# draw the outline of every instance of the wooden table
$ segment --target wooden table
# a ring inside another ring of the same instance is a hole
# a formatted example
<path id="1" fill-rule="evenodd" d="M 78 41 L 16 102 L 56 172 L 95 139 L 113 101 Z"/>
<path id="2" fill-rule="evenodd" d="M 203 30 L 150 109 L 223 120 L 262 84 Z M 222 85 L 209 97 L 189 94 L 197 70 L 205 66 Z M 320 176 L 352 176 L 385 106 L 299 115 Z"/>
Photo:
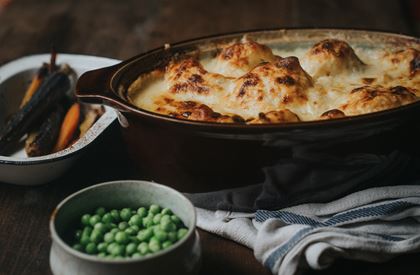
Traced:
<path id="1" fill-rule="evenodd" d="M 182 0 L 175 1 L 165 0 L 152 1 L 140 0 L 112 1 L 97 0 L 83 1 L 16 0 L 0 10 L 0 64 L 28 54 L 47 52 L 52 42 L 60 52 L 91 54 L 123 59 L 155 47 L 185 39 L 223 32 L 262 28 L 285 27 L 347 27 L 389 30 L 418 36 L 418 25 L 419 1 L 374 1 L 284 0 L 245 1 L 235 0 L 192 1 Z M 104 181 L 139 177 L 126 156 L 116 123 L 67 174 L 55 181 L 39 187 L 23 187 L 0 183 L 0 274 L 50 274 L 48 259 L 50 243 L 48 228 L 49 213 L 65 197 L 81 188 Z M 254 259 L 252 251 L 232 242 L 208 233 L 201 231 L 204 260 L 201 274 L 271 274 Z M 307 274 L 420 274 L 419 254 L 413 254 L 399 257 L 386 263 L 376 264 L 341 260 L 327 270 L 320 272 L 308 271 Z M 0 5 L 8 1 L 0 0 Z"/>

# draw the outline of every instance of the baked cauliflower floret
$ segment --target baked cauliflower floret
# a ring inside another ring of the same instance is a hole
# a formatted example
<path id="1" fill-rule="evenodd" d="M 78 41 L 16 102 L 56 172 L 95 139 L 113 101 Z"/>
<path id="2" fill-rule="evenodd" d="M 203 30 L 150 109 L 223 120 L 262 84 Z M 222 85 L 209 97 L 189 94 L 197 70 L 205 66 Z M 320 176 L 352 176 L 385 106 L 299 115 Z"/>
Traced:
<path id="1" fill-rule="evenodd" d="M 335 39 L 326 39 L 315 44 L 306 54 L 302 60 L 302 66 L 312 77 L 329 76 L 359 70 L 363 68 L 364 64 L 355 53 L 349 44 L 343 41 Z"/>
<path id="2" fill-rule="evenodd" d="M 384 63 L 386 67 L 386 74 L 394 78 L 403 77 L 413 78 L 414 77 L 420 77 L 420 53 L 418 50 L 411 48 L 406 48 L 408 49 L 400 50 L 395 52 L 389 53 L 391 52 L 386 52 L 383 57 Z"/>
<path id="3" fill-rule="evenodd" d="M 364 86 L 352 90 L 348 98 L 348 102 L 339 108 L 347 115 L 356 115 L 380 111 L 397 107 L 411 103 L 419 99 L 408 89 L 401 86 L 397 86 L 389 89 L 381 86 Z"/>
<path id="4" fill-rule="evenodd" d="M 254 68 L 258 65 L 263 62 L 269 62 L 273 60 L 274 56 L 271 49 L 264 45 L 255 42 L 251 40 L 243 39 L 243 41 L 233 44 L 222 49 L 215 59 L 217 73 L 219 73 L 229 77 L 240 77 Z"/>
<path id="5" fill-rule="evenodd" d="M 208 104 L 217 103 L 220 98 L 228 91 L 233 80 L 222 75 L 208 72 L 204 69 L 197 59 L 193 57 L 187 57 L 180 60 L 174 60 L 167 66 L 165 80 L 167 84 L 169 92 L 175 99 L 183 101 L 202 101 Z"/>
<path id="6" fill-rule="evenodd" d="M 272 111 L 264 113 L 259 113 L 257 118 L 248 121 L 248 123 L 253 124 L 258 124 L 277 123 L 292 122 L 296 122 L 300 121 L 299 117 L 294 113 L 287 109 L 282 110 Z"/>
<path id="7" fill-rule="evenodd" d="M 307 103 L 307 99 L 306 90 L 312 86 L 312 79 L 301 67 L 296 57 L 289 57 L 287 58 L 276 58 L 275 62 L 261 64 L 242 77 L 237 79 L 234 90 L 230 97 L 229 103 L 233 109 L 239 108 L 247 110 L 250 116 L 256 116 L 258 113 L 284 109 L 290 106 L 300 106 Z"/>
<path id="8" fill-rule="evenodd" d="M 222 89 L 213 83 L 210 83 L 210 81 L 214 76 L 209 74 L 194 57 L 188 57 L 181 60 L 177 60 L 172 62 L 168 65 L 167 69 L 166 79 L 169 85 L 169 91 L 174 94 L 184 93 L 201 94 L 208 94 L 214 90 Z"/>

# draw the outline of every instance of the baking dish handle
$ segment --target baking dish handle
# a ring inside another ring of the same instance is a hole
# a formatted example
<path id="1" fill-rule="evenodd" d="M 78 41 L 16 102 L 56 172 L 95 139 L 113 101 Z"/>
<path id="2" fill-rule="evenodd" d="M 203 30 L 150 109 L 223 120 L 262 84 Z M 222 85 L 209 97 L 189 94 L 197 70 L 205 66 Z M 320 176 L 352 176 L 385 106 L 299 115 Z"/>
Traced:
<path id="1" fill-rule="evenodd" d="M 116 109 L 120 111 L 127 111 L 128 107 L 122 98 L 113 92 L 111 85 L 111 80 L 115 73 L 122 65 L 122 63 L 111 66 L 89 71 L 82 74 L 79 78 L 77 82 L 76 89 L 76 96 L 83 102 L 94 104 L 102 104 L 107 105 Z"/>

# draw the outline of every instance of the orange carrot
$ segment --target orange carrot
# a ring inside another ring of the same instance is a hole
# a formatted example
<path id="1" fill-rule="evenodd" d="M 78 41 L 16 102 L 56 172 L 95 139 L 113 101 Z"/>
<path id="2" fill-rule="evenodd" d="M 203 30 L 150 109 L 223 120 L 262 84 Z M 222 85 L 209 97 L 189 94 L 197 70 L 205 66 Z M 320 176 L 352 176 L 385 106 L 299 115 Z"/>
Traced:
<path id="1" fill-rule="evenodd" d="M 41 84 L 43 77 L 40 75 L 38 74 L 33 77 L 32 81 L 25 94 L 20 105 L 20 109 L 21 108 L 31 99 L 33 95 L 37 90 Z"/>
<path id="2" fill-rule="evenodd" d="M 73 138 L 78 127 L 80 119 L 81 114 L 80 105 L 79 103 L 74 103 L 69 109 L 66 114 L 62 124 L 57 142 L 54 148 L 54 152 L 56 152 L 65 149 L 67 145 L 69 145 Z"/>
<path id="3" fill-rule="evenodd" d="M 36 74 L 33 77 L 31 83 L 28 87 L 23 98 L 21 102 L 20 107 L 21 108 L 27 104 L 31 99 L 32 97 L 41 85 L 48 73 L 48 66 L 45 62 L 38 70 Z"/>

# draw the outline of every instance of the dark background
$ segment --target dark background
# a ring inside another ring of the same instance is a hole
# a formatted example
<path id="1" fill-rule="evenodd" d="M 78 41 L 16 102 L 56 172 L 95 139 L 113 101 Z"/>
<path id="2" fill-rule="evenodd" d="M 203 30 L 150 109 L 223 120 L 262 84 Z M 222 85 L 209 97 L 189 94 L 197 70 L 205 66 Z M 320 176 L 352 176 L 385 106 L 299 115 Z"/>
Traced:
<path id="1" fill-rule="evenodd" d="M 230 0 L 189 1 L 185 0 L 135 0 L 115 1 L 93 0 L 36 0 L 0 0 L 0 65 L 24 55 L 48 52 L 52 43 L 61 52 L 98 55 L 124 59 L 164 44 L 206 35 L 250 29 L 294 27 L 333 27 L 383 30 L 419 36 L 420 18 L 420 0 L 397 1 L 383 0 L 332 1 L 328 0 L 264 0 L 260 1 Z M 48 260 L 50 241 L 48 230 L 48 219 L 53 208 L 65 197 L 79 189 L 102 181 L 134 178 L 139 176 L 131 166 L 120 138 L 116 123 L 78 162 L 73 168 L 60 179 L 39 187 L 23 187 L 0 183 L 0 274 L 50 274 Z M 204 232 L 200 232 L 204 251 L 202 274 L 270 274 L 253 259 L 252 251 L 234 243 Z M 419 254 L 401 256 L 387 263 L 374 264 L 341 260 L 327 271 L 307 273 L 336 274 L 420 274 Z"/>
<path id="2" fill-rule="evenodd" d="M 420 9 L 418 0 L 395 1 L 389 0 L 262 0 L 211 0 L 207 1 L 171 0 L 126 0 L 122 1 L 88 0 L 61 1 L 53 0 L 12 0 L 0 15 L 0 64 L 26 54 L 48 52 L 52 42 L 62 52 L 91 54 L 123 59 L 162 45 L 199 36 L 250 29 L 286 27 L 330 27 L 376 29 L 415 35 L 419 34 L 418 23 L 414 16 L 419 17 Z M 11 0 L 0 0 L 0 3 L 7 3 Z"/>

